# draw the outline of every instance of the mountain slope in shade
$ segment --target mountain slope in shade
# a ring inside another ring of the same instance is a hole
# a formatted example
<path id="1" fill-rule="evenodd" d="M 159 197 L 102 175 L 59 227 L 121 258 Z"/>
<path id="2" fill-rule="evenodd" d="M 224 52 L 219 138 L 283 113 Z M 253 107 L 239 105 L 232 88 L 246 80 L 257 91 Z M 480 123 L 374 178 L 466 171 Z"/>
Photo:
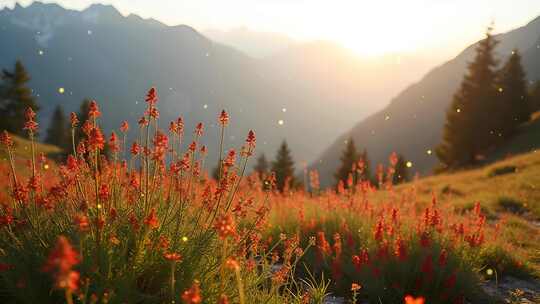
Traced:
<path id="1" fill-rule="evenodd" d="M 435 148 L 440 142 L 446 111 L 451 102 L 452 96 L 459 86 L 466 69 L 467 63 L 472 60 L 475 53 L 475 45 L 471 45 L 455 58 L 432 70 L 424 76 L 422 80 L 410 86 L 396 96 L 386 108 L 361 121 L 349 131 L 339 137 L 311 166 L 320 172 L 322 185 L 329 185 L 333 184 L 332 174 L 339 165 L 339 156 L 347 138 L 352 137 L 360 149 L 367 149 L 372 164 L 382 163 L 387 164 L 390 153 L 394 151 L 402 154 L 413 163 L 413 171 L 425 174 L 429 173 L 438 162 L 434 152 Z M 505 60 L 514 48 L 519 49 L 523 56 L 523 62 L 529 81 L 534 81 L 540 79 L 540 17 L 525 26 L 495 37 L 500 41 L 496 51 L 499 59 Z"/>
<path id="2" fill-rule="evenodd" d="M 143 19 L 136 15 L 122 16 L 114 7 L 106 5 L 93 5 L 83 11 L 67 10 L 57 5 L 35 2 L 27 7 L 17 6 L 13 9 L 6 8 L 0 11 L 0 68 L 11 68 L 17 58 L 21 59 L 32 76 L 31 85 L 42 106 L 40 113 L 41 125 L 45 130 L 55 105 L 62 104 L 67 112 L 77 110 L 82 99 L 88 97 L 96 99 L 100 104 L 104 114 L 102 123 L 107 133 L 124 119 L 129 119 L 133 128 L 144 109 L 143 95 L 150 86 L 156 86 L 160 94 L 161 126 L 181 115 L 186 119 L 186 126 L 190 127 L 200 120 L 208 123 L 206 143 L 217 143 L 218 131 L 213 123 L 223 107 L 231 113 L 231 124 L 226 133 L 228 146 L 239 147 L 249 129 L 254 129 L 257 134 L 259 152 L 266 152 L 271 158 L 282 139 L 287 138 L 297 162 L 310 162 L 343 131 L 382 106 L 376 104 L 388 99 L 375 96 L 381 92 L 398 91 L 399 85 L 383 88 L 384 79 L 401 77 L 391 68 L 379 69 L 386 71 L 374 78 L 377 64 L 368 64 L 357 59 L 352 65 L 349 53 L 338 47 L 323 48 L 319 45 L 296 45 L 268 58 L 256 59 L 234 49 L 212 41 L 188 26 L 167 26 L 155 20 Z M 308 52 L 310 62 L 320 64 L 314 68 L 306 62 Z M 379 83 L 366 82 L 367 75 L 372 79 L 380 79 Z M 209 151 L 215 151 L 217 147 L 211 146 Z M 61 87 L 66 93 L 58 93 Z M 389 65 L 381 62 L 379 66 Z"/>

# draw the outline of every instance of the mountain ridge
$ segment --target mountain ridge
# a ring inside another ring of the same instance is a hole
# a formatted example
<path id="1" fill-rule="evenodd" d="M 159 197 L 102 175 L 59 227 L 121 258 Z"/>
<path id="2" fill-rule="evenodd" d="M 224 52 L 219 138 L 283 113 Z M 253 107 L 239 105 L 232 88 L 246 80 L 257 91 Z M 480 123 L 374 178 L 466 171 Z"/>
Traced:
<path id="1" fill-rule="evenodd" d="M 256 130 L 260 145 L 258 151 L 272 155 L 283 138 L 288 140 L 297 161 L 310 161 L 343 130 L 350 127 L 353 122 L 372 111 L 377 101 L 362 98 L 370 88 L 359 82 L 353 86 L 345 73 L 345 63 L 333 70 L 334 75 L 322 75 L 314 79 L 305 66 L 295 72 L 299 78 L 293 82 L 302 86 L 294 86 L 285 75 L 292 75 L 293 65 L 281 66 L 278 72 L 272 68 L 272 62 L 253 58 L 238 50 L 211 40 L 192 27 L 185 25 L 169 26 L 151 19 L 145 19 L 133 14 L 123 16 L 113 6 L 95 5 L 81 11 L 65 9 L 55 4 L 34 3 L 26 7 L 17 6 L 0 10 L 0 40 L 11 42 L 0 49 L 0 67 L 11 69 L 16 59 L 21 59 L 32 77 L 30 84 L 42 107 L 39 116 L 41 126 L 45 129 L 54 107 L 59 104 L 68 112 L 77 110 L 83 98 L 94 98 L 99 102 L 104 112 L 102 123 L 107 132 L 118 127 L 120 120 L 127 119 L 134 125 L 145 108 L 141 100 L 149 86 L 157 86 L 161 99 L 162 123 L 175 119 L 178 114 L 186 115 L 186 126 L 193 126 L 197 120 L 208 122 L 210 130 L 214 129 L 215 115 L 225 108 L 230 112 L 232 118 L 228 139 L 238 147 L 250 127 Z M 348 93 L 340 95 L 319 94 L 318 85 L 325 82 L 327 92 L 344 87 L 356 87 Z M 333 63 L 335 54 L 328 53 L 314 58 Z M 358 66 L 350 73 L 363 74 L 366 66 Z M 214 142 L 217 132 L 211 130 L 208 142 Z M 292 61 L 302 61 L 301 56 Z M 327 108 L 336 108 L 330 113 Z"/>
<path id="2" fill-rule="evenodd" d="M 413 165 L 413 170 L 422 174 L 428 174 L 437 163 L 434 151 L 441 137 L 447 107 L 465 72 L 466 66 L 473 56 L 477 42 L 466 48 L 455 57 L 429 71 L 417 82 L 409 86 L 393 98 L 385 108 L 360 121 L 352 128 L 340 136 L 322 153 L 318 159 L 310 165 L 310 169 L 316 169 L 320 172 L 322 184 L 327 186 L 333 183 L 332 174 L 339 164 L 339 155 L 346 139 L 352 137 L 360 149 L 366 148 L 373 164 L 382 163 L 386 164 L 391 152 L 402 153 Z M 534 19 L 526 25 L 503 34 L 499 34 L 495 36 L 500 42 L 496 50 L 497 57 L 504 60 L 516 46 L 523 55 L 523 62 L 529 81 L 540 80 L 540 63 L 536 59 L 540 53 L 540 17 Z"/>

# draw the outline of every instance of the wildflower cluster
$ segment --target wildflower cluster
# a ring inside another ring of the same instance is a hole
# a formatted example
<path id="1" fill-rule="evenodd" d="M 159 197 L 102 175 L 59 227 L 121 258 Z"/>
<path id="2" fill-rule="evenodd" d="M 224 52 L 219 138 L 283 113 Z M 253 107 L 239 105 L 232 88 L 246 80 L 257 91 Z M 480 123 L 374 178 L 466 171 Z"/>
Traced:
<path id="1" fill-rule="evenodd" d="M 75 113 L 71 114 L 73 151 L 63 163 L 46 172 L 39 160 L 32 141 L 32 156 L 29 173 L 14 154 L 13 140 L 7 132 L 0 133 L 0 141 L 8 155 L 8 165 L 2 163 L 1 172 L 9 175 L 8 194 L 0 205 L 0 283 L 13 302 L 58 303 L 62 297 L 67 303 L 203 303 L 256 302 L 263 298 L 283 302 L 288 295 L 281 292 L 291 276 L 295 262 L 304 251 L 298 248 L 299 244 L 276 239 L 275 247 L 284 241 L 292 249 L 286 253 L 287 265 L 277 272 L 273 271 L 278 260 L 262 237 L 269 213 L 268 192 L 256 188 L 243 175 L 255 148 L 256 139 L 254 131 L 249 131 L 244 145 L 220 158 L 219 180 L 210 179 L 203 167 L 208 149 L 199 143 L 204 131 L 204 123 L 198 123 L 190 139 L 185 138 L 185 126 L 181 117 L 169 124 L 168 130 L 160 129 L 157 90 L 152 87 L 146 97 L 146 111 L 139 121 L 138 134 L 130 136 L 129 122 L 124 122 L 106 138 L 100 124 L 101 111 L 96 100 L 90 103 L 87 121 L 81 122 Z M 34 112 L 29 108 L 25 128 L 31 136 L 38 130 Z M 230 122 L 228 113 L 223 110 L 217 119 L 223 132 Z M 110 155 L 103 153 L 107 145 Z M 219 149 L 223 150 L 223 137 Z"/>

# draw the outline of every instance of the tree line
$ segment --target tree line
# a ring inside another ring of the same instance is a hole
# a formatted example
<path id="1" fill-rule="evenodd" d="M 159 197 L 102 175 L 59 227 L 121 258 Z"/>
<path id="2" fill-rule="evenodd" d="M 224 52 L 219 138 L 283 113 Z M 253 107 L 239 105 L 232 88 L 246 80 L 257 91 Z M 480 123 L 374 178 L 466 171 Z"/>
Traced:
<path id="1" fill-rule="evenodd" d="M 334 175 L 336 188 L 343 187 L 345 189 L 366 181 L 376 186 L 381 180 L 385 180 L 390 176 L 390 172 L 384 170 L 382 165 L 377 166 L 376 174 L 372 174 L 370 162 L 366 148 L 361 152 L 358 151 L 352 138 L 348 138 L 340 159 L 341 164 L 337 169 Z M 261 180 L 267 180 L 272 174 L 275 178 L 276 188 L 282 192 L 288 188 L 303 186 L 302 184 L 295 176 L 295 167 L 291 152 L 285 139 L 276 152 L 275 160 L 269 161 L 264 153 L 259 156 L 253 170 L 258 175 Z M 391 180 L 392 184 L 398 184 L 410 180 L 410 173 L 405 158 L 401 155 L 393 154 L 395 159 L 390 166 L 391 170 Z"/>
<path id="2" fill-rule="evenodd" d="M 13 134 L 23 137 L 27 137 L 27 132 L 23 131 L 25 120 L 25 111 L 29 106 L 36 114 L 41 108 L 29 85 L 31 79 L 30 75 L 20 60 L 17 60 L 12 70 L 2 69 L 0 77 L 0 130 L 5 130 Z M 57 105 L 54 110 L 44 137 L 44 142 L 53 145 L 58 146 L 66 152 L 72 150 L 71 131 L 71 125 L 61 105 Z M 85 99 L 81 104 L 78 116 L 84 122 L 88 117 L 88 112 L 90 100 Z M 82 136 L 81 131 L 78 129 L 75 135 L 77 143 Z"/>
<path id="3" fill-rule="evenodd" d="M 531 113 L 540 109 L 540 81 L 528 89 L 526 77 L 521 61 L 521 56 L 518 50 L 514 49 L 503 65 L 499 65 L 499 61 L 495 56 L 495 49 L 498 43 L 491 33 L 492 29 L 488 28 L 485 38 L 477 44 L 475 57 L 468 65 L 467 71 L 458 90 L 454 94 L 451 105 L 447 110 L 442 140 L 436 151 L 440 164 L 439 170 L 452 170 L 476 165 L 480 163 L 494 150 L 503 145 L 518 132 L 520 126 L 531 118 Z"/>

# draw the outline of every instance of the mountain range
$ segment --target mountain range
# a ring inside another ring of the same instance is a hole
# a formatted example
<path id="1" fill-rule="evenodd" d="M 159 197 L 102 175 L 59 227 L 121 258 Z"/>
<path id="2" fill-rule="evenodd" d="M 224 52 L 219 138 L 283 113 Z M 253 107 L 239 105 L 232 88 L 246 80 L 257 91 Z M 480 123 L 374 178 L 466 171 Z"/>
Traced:
<path id="1" fill-rule="evenodd" d="M 467 64 L 474 58 L 476 43 L 467 48 L 454 58 L 428 72 L 421 80 L 408 87 L 391 100 L 390 104 L 383 109 L 362 120 L 351 129 L 340 136 L 335 141 L 310 167 L 319 171 L 322 185 L 330 185 L 334 182 L 332 174 L 339 165 L 339 157 L 348 138 L 353 138 L 358 148 L 367 150 L 372 164 L 382 163 L 387 165 L 389 156 L 393 151 L 402 154 L 412 165 L 412 171 L 421 174 L 429 174 L 437 163 L 435 149 L 441 140 L 446 110 L 450 104 L 454 93 L 457 89 L 466 71 Z M 500 42 L 496 49 L 496 55 L 501 63 L 510 55 L 513 49 L 518 49 L 522 55 L 522 63 L 525 69 L 530 84 L 540 79 L 540 16 L 524 26 L 494 37 Z"/>
<path id="2" fill-rule="evenodd" d="M 56 4 L 33 3 L 25 7 L 18 4 L 13 8 L 5 8 L 0 11 L 0 68 L 12 68 L 15 61 L 20 58 L 32 77 L 30 84 L 42 108 L 39 114 L 42 129 L 46 128 L 55 105 L 61 104 L 67 112 L 76 111 L 84 98 L 97 99 L 103 111 L 102 125 L 107 132 L 119 126 L 120 121 L 127 119 L 134 125 L 144 110 L 143 96 L 150 86 L 156 86 L 160 97 L 161 122 L 163 127 L 180 115 L 184 116 L 187 126 L 192 126 L 200 120 L 208 124 L 206 142 L 214 152 L 218 134 L 215 124 L 217 114 L 224 108 L 231 114 L 231 122 L 226 141 L 231 146 L 239 146 L 248 130 L 254 128 L 258 139 L 258 153 L 265 152 L 271 159 L 282 139 L 288 140 L 296 162 L 312 162 L 338 135 L 358 121 L 382 107 L 389 98 L 410 83 L 412 67 L 418 63 L 413 60 L 399 62 L 390 59 L 364 60 L 340 46 L 326 42 L 302 43 L 288 46 L 262 58 L 255 58 L 230 46 L 213 41 L 187 25 L 169 26 L 153 19 L 144 19 L 136 15 L 122 15 L 113 6 L 95 4 L 81 11 L 66 9 Z"/>

